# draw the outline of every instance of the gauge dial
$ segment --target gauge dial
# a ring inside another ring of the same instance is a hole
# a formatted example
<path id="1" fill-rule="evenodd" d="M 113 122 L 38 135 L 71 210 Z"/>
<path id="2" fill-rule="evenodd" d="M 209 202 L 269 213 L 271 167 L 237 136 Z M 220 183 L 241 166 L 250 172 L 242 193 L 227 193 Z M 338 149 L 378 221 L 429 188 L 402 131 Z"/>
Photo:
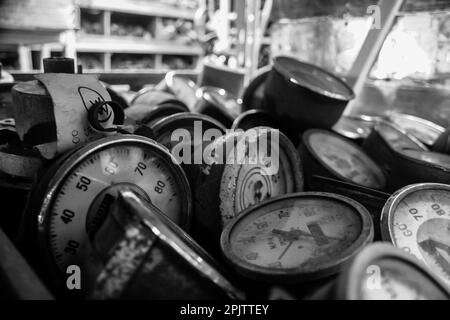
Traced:
<path id="1" fill-rule="evenodd" d="M 190 189 L 184 173 L 167 151 L 152 140 L 136 136 L 116 136 L 99 140 L 80 149 L 70 156 L 51 173 L 53 177 L 48 186 L 46 199 L 42 202 L 39 218 L 39 228 L 42 240 L 42 246 L 49 251 L 51 256 L 62 271 L 67 265 L 80 263 L 84 253 L 83 249 L 88 243 L 90 234 L 98 229 L 106 216 L 119 191 L 125 189 L 131 189 L 150 201 L 176 223 L 186 228 L 189 222 L 191 209 Z"/>
<path id="2" fill-rule="evenodd" d="M 279 197 L 245 211 L 226 227 L 222 235 L 222 246 L 225 256 L 236 270 L 249 277 L 258 279 L 262 281 L 305 281 L 325 276 L 339 271 L 340 266 L 350 257 L 373 239 L 373 225 L 369 214 L 366 209 L 356 202 L 348 198 L 332 194 L 322 193 L 305 192 Z"/>
<path id="3" fill-rule="evenodd" d="M 385 178 L 381 170 L 375 162 L 370 157 L 365 154 L 363 150 L 346 140 L 334 134 L 321 130 L 309 130 L 304 135 L 304 142 L 315 158 L 325 166 L 329 170 L 340 178 L 369 188 L 380 189 L 384 188 L 386 183 Z"/>
<path id="4" fill-rule="evenodd" d="M 338 299 L 361 300 L 428 300 L 448 299 L 450 294 L 443 282 L 427 270 L 425 266 L 412 256 L 389 244 L 377 242 L 368 246 L 352 259 L 349 265 L 339 277 L 335 291 Z"/>
<path id="5" fill-rule="evenodd" d="M 240 141 L 249 141 L 254 144 L 260 146 L 262 141 L 270 141 L 269 135 L 278 135 L 277 143 L 266 144 L 269 146 L 264 154 L 259 153 L 265 148 L 259 148 L 258 153 L 248 152 L 251 147 L 247 147 L 246 152 L 248 157 L 243 164 L 229 164 L 225 166 L 221 181 L 220 204 L 220 209 L 222 216 L 222 223 L 223 227 L 227 223 L 243 210 L 274 197 L 295 192 L 302 191 L 303 187 L 303 179 L 300 160 L 294 147 L 287 137 L 277 130 L 266 128 L 256 128 L 253 130 L 248 131 L 240 137 Z M 226 163 L 235 163 L 230 161 Z"/>
<path id="6" fill-rule="evenodd" d="M 396 246 L 412 254 L 422 261 L 435 273 L 450 284 L 450 186 L 446 185 L 430 183 L 426 183 L 407 186 L 394 194 L 388 201 L 383 209 L 381 222 L 383 239 L 391 242 Z"/>

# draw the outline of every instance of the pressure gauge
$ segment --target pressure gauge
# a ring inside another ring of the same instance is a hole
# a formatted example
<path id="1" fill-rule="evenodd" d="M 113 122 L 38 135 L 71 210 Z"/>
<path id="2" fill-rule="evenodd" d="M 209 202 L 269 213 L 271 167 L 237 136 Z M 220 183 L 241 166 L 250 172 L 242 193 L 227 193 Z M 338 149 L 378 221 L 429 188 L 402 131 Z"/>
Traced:
<path id="1" fill-rule="evenodd" d="M 219 238 L 223 227 L 245 209 L 277 196 L 297 192 L 303 190 L 303 177 L 300 160 L 295 148 L 286 136 L 275 129 L 259 127 L 240 133 L 231 132 L 217 139 L 206 148 L 215 155 L 214 162 L 203 167 L 198 176 L 193 186 L 196 212 L 193 225 L 193 231 L 194 238 L 211 251 L 220 251 L 219 244 Z"/>
<path id="2" fill-rule="evenodd" d="M 384 243 L 375 243 L 368 246 L 354 258 L 350 264 L 339 277 L 335 290 L 335 298 L 341 300 L 446 300 L 450 299 L 450 293 L 448 287 L 437 277 L 430 272 L 420 261 L 396 248 Z"/>
<path id="3" fill-rule="evenodd" d="M 393 164 L 389 185 L 390 190 L 394 191 L 410 184 L 426 182 L 444 183 L 447 184 L 450 180 L 450 156 L 448 155 L 433 152 L 418 150 L 412 150 L 408 149 L 402 151 L 400 154 L 399 160 Z"/>
<path id="4" fill-rule="evenodd" d="M 308 174 L 321 174 L 319 175 L 334 177 L 343 181 L 351 182 L 366 187 L 376 189 L 383 189 L 386 184 L 386 179 L 380 167 L 359 147 L 355 144 L 333 133 L 323 130 L 313 129 L 305 132 L 303 136 L 303 143 L 300 148 L 300 154 L 305 163 L 305 168 L 308 168 Z"/>
<path id="5" fill-rule="evenodd" d="M 246 130 L 257 127 L 261 127 L 261 126 L 265 127 L 278 128 L 278 126 L 275 121 L 270 115 L 267 111 L 255 109 L 250 110 L 246 111 L 241 114 L 234 120 L 231 128 L 235 130 L 238 129 Z"/>
<path id="6" fill-rule="evenodd" d="M 407 252 L 412 254 L 422 261 L 436 274 L 450 284 L 450 186 L 445 184 L 427 183 L 408 185 L 394 193 L 386 203 L 383 209 L 381 221 L 381 228 L 383 240 L 392 242 L 396 246 Z"/>
<path id="7" fill-rule="evenodd" d="M 358 141 L 358 142 L 363 140 L 368 137 L 374 126 L 380 119 L 379 117 L 376 117 L 364 115 L 348 115 L 346 116 L 342 116 L 338 121 L 333 127 L 333 131 L 347 138 Z"/>
<path id="8" fill-rule="evenodd" d="M 445 130 L 444 128 L 430 121 L 412 115 L 393 112 L 389 114 L 389 120 L 412 136 L 416 137 L 421 142 L 428 146 L 432 146 L 438 138 Z"/>
<path id="9" fill-rule="evenodd" d="M 179 113 L 164 118 L 151 124 L 151 128 L 153 132 L 155 140 L 165 146 L 171 151 L 180 144 L 187 143 L 191 151 L 191 156 L 189 157 L 183 154 L 183 160 L 186 156 L 186 161 L 182 161 L 182 166 L 185 171 L 190 182 L 193 183 L 203 162 L 203 154 L 202 150 L 204 139 L 204 135 L 209 129 L 216 134 L 220 135 L 225 133 L 225 129 L 222 124 L 210 117 L 202 114 L 186 113 Z M 176 155 L 181 156 L 181 152 Z"/>
<path id="10" fill-rule="evenodd" d="M 57 268 L 61 276 L 65 274 L 67 265 L 80 264 L 84 253 L 84 249 L 91 233 L 95 231 L 104 219 L 118 192 L 124 188 L 130 189 L 150 201 L 168 215 L 170 219 L 184 228 L 188 228 L 191 218 L 191 190 L 185 175 L 181 168 L 166 149 L 150 139 L 132 135 L 107 137 L 88 144 L 53 165 L 35 187 L 35 193 L 31 201 L 31 206 L 27 213 L 30 220 L 30 233 L 37 227 L 40 249 L 50 261 L 50 265 Z"/>
<path id="11" fill-rule="evenodd" d="M 226 259 L 237 272 L 246 277 L 263 282 L 282 283 L 291 283 L 308 281 L 320 278 L 339 272 L 345 263 L 373 239 L 373 225 L 371 217 L 365 208 L 357 202 L 346 197 L 328 193 L 314 192 L 303 192 L 278 197 L 246 210 L 224 228 L 221 238 L 221 246 Z"/>
<path id="12" fill-rule="evenodd" d="M 104 262 L 96 276 L 94 271 L 94 284 L 91 290 L 90 298 L 99 299 L 245 299 L 245 294 L 235 287 L 223 271 L 213 259 L 185 233 L 164 215 L 160 210 L 131 191 L 125 190 L 120 192 L 118 202 L 105 223 L 95 236 L 93 242 L 98 254 L 105 257 Z M 104 239 L 114 238 L 109 247 L 104 246 Z"/>
<path id="13" fill-rule="evenodd" d="M 240 114 L 242 109 L 240 100 L 239 100 L 230 93 L 223 89 L 214 87 L 210 87 L 202 87 L 201 90 L 202 94 L 200 99 L 194 108 L 196 112 L 207 115 L 215 119 L 221 123 L 227 128 L 230 128 L 235 118 Z"/>

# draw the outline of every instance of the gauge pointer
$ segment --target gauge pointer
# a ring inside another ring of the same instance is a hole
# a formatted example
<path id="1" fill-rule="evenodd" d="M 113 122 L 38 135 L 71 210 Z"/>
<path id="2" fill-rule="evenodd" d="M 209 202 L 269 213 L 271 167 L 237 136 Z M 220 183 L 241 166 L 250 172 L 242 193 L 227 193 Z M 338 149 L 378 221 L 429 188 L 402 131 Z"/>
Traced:
<path id="1" fill-rule="evenodd" d="M 291 246 L 293 243 L 293 239 L 286 247 L 279 257 L 278 260 L 281 260 L 282 258 Z"/>
<path id="2" fill-rule="evenodd" d="M 302 236 L 313 237 L 314 239 L 314 235 L 311 234 L 302 230 L 297 229 L 289 231 L 285 231 L 277 229 L 273 229 L 272 232 L 272 233 L 276 235 L 280 235 L 285 237 L 288 239 L 292 239 L 296 240 L 300 237 Z M 331 237 L 324 235 L 325 238 L 332 240 L 342 240 L 341 238 Z"/>

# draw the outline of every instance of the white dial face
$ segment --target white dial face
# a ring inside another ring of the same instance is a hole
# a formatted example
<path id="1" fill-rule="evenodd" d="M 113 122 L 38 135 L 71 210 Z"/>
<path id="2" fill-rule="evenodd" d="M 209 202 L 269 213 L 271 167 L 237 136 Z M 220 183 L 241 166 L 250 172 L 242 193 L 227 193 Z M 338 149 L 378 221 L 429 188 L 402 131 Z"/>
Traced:
<path id="1" fill-rule="evenodd" d="M 187 212 L 186 205 L 183 201 L 185 190 L 179 185 L 178 178 L 173 169 L 160 155 L 149 148 L 131 144 L 119 144 L 121 145 L 110 146 L 87 157 L 79 164 L 71 172 L 64 180 L 54 200 L 49 223 L 49 239 L 52 253 L 59 267 L 63 268 L 70 264 L 75 264 L 83 258 L 83 248 L 89 240 L 87 232 L 95 226 L 111 205 L 121 187 L 130 188 L 150 201 L 176 223 L 180 223 L 184 219 Z"/>
<path id="2" fill-rule="evenodd" d="M 411 192 L 402 199 L 391 214 L 390 227 L 390 231 L 393 243 L 398 247 L 412 254 L 427 264 L 431 270 L 450 284 L 450 192 L 445 190 L 435 189 L 426 189 Z"/>
<path id="3" fill-rule="evenodd" d="M 426 275 L 402 260 L 387 259 L 383 259 L 373 263 L 372 266 L 377 266 L 379 271 L 377 274 L 371 273 L 364 273 L 360 290 L 360 298 L 364 300 L 434 300 L 447 298 L 441 289 Z"/>
<path id="4" fill-rule="evenodd" d="M 250 264 L 270 269 L 285 269 L 300 268 L 306 272 L 318 270 L 325 264 L 330 264 L 341 259 L 346 251 L 361 234 L 362 222 L 356 210 L 340 202 L 326 199 L 312 197 L 311 199 L 298 199 L 288 203 L 278 202 L 272 203 L 255 211 L 251 212 L 236 224 L 231 232 L 230 240 L 233 252 L 244 261 Z"/>
<path id="5" fill-rule="evenodd" d="M 383 174 L 374 161 L 371 160 L 367 155 L 344 140 L 326 133 L 315 132 L 309 136 L 309 143 L 316 154 L 331 170 L 335 172 L 356 184 L 377 189 L 382 189 L 385 184 L 385 180 Z"/>

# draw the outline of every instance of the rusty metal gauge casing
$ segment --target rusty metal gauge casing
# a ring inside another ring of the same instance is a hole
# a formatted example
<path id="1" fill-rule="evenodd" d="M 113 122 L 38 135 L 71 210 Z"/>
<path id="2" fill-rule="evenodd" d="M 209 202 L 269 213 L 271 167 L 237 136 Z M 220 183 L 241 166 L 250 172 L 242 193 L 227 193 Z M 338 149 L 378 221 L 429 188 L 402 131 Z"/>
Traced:
<path id="1" fill-rule="evenodd" d="M 419 150 L 407 149 L 399 153 L 399 161 L 394 162 L 390 178 L 389 189 L 393 191 L 397 190 L 407 185 L 418 183 L 441 183 L 446 184 L 450 182 L 450 156 L 445 154 Z"/>
<path id="2" fill-rule="evenodd" d="M 235 287 L 214 260 L 181 229 L 163 214 L 159 209 L 129 190 L 122 190 L 116 205 L 109 218 L 94 237 L 93 243 L 94 251 L 103 259 L 96 273 L 92 268 L 94 280 L 91 285 L 89 297 L 95 299 L 244 299 L 245 294 Z M 111 240 L 109 244 L 105 246 L 105 238 Z"/>

